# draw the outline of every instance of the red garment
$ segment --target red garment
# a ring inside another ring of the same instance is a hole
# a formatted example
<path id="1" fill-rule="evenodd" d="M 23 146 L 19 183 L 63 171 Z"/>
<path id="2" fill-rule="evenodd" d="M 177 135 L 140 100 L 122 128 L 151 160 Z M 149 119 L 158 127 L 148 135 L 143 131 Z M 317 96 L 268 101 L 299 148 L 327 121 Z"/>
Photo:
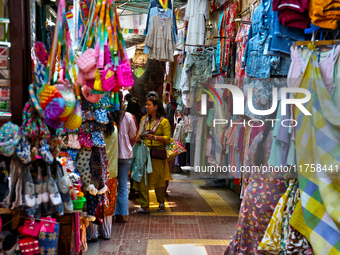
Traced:
<path id="1" fill-rule="evenodd" d="M 26 237 L 19 241 L 19 244 L 22 255 L 33 255 L 38 254 L 40 253 L 39 248 L 39 241 L 32 237 Z"/>
<path id="2" fill-rule="evenodd" d="M 297 12 L 289 9 L 286 9 L 279 11 L 279 20 L 284 26 L 288 26 L 293 27 L 304 29 L 308 27 L 310 23 L 310 19 L 309 16 L 308 11 L 307 11 L 303 13 Z"/>
<path id="3" fill-rule="evenodd" d="M 298 12 L 302 13 L 308 10 L 309 8 L 309 0 L 273 0 L 273 11 L 278 11 L 286 9 L 290 9 L 294 11 L 298 11 Z"/>
<path id="4" fill-rule="evenodd" d="M 235 20 L 237 17 L 238 6 L 238 2 L 236 0 L 235 3 L 231 3 L 228 8 L 225 22 L 226 22 L 225 32 L 224 36 L 227 37 L 236 37 L 236 24 Z M 224 60 L 225 66 L 228 66 L 230 56 L 234 53 L 233 52 L 232 50 L 235 39 L 225 39 L 225 58 Z"/>

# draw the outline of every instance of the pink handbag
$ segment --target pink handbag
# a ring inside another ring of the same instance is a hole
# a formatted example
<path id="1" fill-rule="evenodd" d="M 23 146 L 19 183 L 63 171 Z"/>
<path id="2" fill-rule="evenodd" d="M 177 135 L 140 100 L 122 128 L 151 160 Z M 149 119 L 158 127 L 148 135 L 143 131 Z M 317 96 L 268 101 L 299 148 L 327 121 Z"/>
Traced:
<path id="1" fill-rule="evenodd" d="M 93 80 L 95 79 L 95 75 L 96 67 L 93 67 L 93 68 L 88 71 L 89 72 L 83 73 L 83 75 L 84 79 L 89 80 Z"/>
<path id="2" fill-rule="evenodd" d="M 130 87 L 134 85 L 134 82 L 132 72 L 130 65 L 126 63 L 123 63 L 119 65 L 117 72 L 118 83 L 120 87 Z"/>
<path id="3" fill-rule="evenodd" d="M 101 77 L 102 85 L 103 92 L 104 91 L 111 91 L 114 87 L 115 89 L 116 83 L 116 78 L 114 68 L 111 64 L 107 64 L 104 69 Z"/>
<path id="4" fill-rule="evenodd" d="M 93 94 L 91 88 L 90 88 L 86 85 L 82 87 L 82 93 L 85 99 L 90 102 L 92 103 L 96 103 L 105 95 L 101 94 Z"/>
<path id="5" fill-rule="evenodd" d="M 88 48 L 76 61 L 77 66 L 78 64 L 79 69 L 85 73 L 89 72 L 94 67 L 96 66 L 97 62 L 97 60 L 95 56 L 95 49 L 91 48 Z"/>
<path id="6" fill-rule="evenodd" d="M 77 83 L 78 85 L 82 85 L 86 84 L 86 80 L 84 78 L 83 73 L 80 69 L 77 77 Z"/>

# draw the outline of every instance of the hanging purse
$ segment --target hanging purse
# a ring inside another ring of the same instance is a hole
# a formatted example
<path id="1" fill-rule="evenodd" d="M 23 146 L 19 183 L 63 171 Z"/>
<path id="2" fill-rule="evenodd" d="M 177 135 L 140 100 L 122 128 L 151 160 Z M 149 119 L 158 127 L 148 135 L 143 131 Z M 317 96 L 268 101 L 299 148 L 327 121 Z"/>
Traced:
<path id="1" fill-rule="evenodd" d="M 71 88 L 70 87 L 69 82 L 68 80 L 64 80 L 63 84 L 58 84 L 54 86 L 57 88 L 58 88 L 62 96 L 65 101 L 65 108 L 64 112 L 60 115 L 61 118 L 69 116 L 73 111 L 75 107 L 76 101 L 75 95 Z"/>
<path id="2" fill-rule="evenodd" d="M 61 116 L 65 109 L 66 105 L 65 106 L 65 101 L 62 96 L 58 89 L 56 87 L 45 84 L 41 94 L 40 95 L 40 99 L 41 107 L 44 112 L 45 118 L 52 119 L 57 119 Z"/>
<path id="3" fill-rule="evenodd" d="M 134 84 L 134 82 L 131 68 L 129 63 L 129 59 L 126 52 L 126 47 L 125 42 L 123 38 L 122 31 L 120 24 L 119 18 L 116 7 L 115 10 L 115 22 L 118 25 L 114 28 L 114 32 L 117 33 L 118 37 L 119 46 L 121 55 L 121 62 L 118 67 L 117 74 L 118 83 L 120 87 L 124 87 L 124 88 L 128 87 L 132 87 Z"/>
<path id="4" fill-rule="evenodd" d="M 98 69 L 96 69 L 95 74 L 95 79 L 93 89 L 97 91 L 103 91 L 102 84 L 101 74 L 100 74 L 102 71 Z"/>
<path id="5" fill-rule="evenodd" d="M 76 61 L 76 63 L 81 71 L 84 73 L 87 73 L 96 66 L 97 60 L 95 56 L 95 49 L 91 48 L 88 48 Z"/>

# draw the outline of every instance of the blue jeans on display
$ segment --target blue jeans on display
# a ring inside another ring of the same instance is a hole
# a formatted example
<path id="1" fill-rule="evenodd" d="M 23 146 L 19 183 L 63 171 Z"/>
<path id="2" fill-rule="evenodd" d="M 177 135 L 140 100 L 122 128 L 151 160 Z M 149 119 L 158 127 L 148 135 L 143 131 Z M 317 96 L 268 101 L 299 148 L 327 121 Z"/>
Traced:
<path id="1" fill-rule="evenodd" d="M 115 215 L 121 215 L 126 216 L 124 215 L 129 215 L 128 194 L 128 174 L 130 169 L 131 163 L 131 159 L 118 159 L 118 175 L 117 196 L 117 202 L 116 204 Z"/>

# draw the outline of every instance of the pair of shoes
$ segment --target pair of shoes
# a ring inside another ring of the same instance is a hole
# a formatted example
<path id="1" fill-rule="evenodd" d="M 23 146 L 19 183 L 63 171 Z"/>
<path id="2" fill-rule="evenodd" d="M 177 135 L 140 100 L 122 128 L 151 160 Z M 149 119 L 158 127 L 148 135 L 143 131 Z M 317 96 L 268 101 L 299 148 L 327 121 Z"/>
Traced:
<path id="1" fill-rule="evenodd" d="M 128 220 L 128 215 L 116 215 L 116 223 L 126 223 Z"/>
<path id="2" fill-rule="evenodd" d="M 94 239 L 87 240 L 87 243 L 93 243 L 98 242 L 98 238 L 94 238 Z"/>
<path id="3" fill-rule="evenodd" d="M 137 209 L 132 212 L 133 213 L 150 213 L 150 211 L 148 207 L 142 208 L 144 207 L 141 207 Z"/>
<path id="4" fill-rule="evenodd" d="M 159 207 L 157 211 L 160 212 L 165 212 L 165 204 L 159 204 Z"/>

